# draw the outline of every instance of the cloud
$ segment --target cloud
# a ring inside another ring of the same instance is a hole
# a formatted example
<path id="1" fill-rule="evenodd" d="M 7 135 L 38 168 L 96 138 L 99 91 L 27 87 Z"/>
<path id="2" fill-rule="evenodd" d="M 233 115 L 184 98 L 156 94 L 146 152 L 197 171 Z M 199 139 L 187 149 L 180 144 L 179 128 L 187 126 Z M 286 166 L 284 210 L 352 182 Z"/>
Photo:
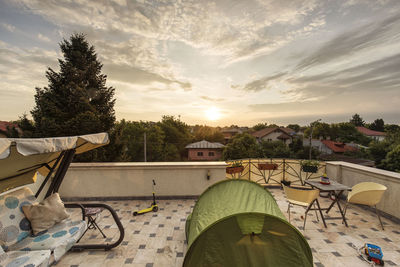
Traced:
<path id="1" fill-rule="evenodd" d="M 40 33 L 37 35 L 37 37 L 38 39 L 45 42 L 51 42 L 53 41 L 49 38 L 45 36 Z"/>
<path id="2" fill-rule="evenodd" d="M 1 23 L 0 26 L 4 28 L 5 29 L 10 32 L 14 32 L 16 28 L 16 27 L 10 24 L 5 23 Z"/>
<path id="3" fill-rule="evenodd" d="M 200 96 L 201 99 L 212 102 L 220 102 L 226 100 L 223 98 L 217 98 L 206 96 Z"/>
<path id="4" fill-rule="evenodd" d="M 382 45 L 383 43 L 392 42 L 399 39 L 400 25 L 400 14 L 398 14 L 379 22 L 371 23 L 341 34 L 329 41 L 316 51 L 312 53 L 301 61 L 296 68 L 298 70 L 303 70 L 308 68 L 338 60 L 344 57 L 348 57 L 367 49 Z"/>
<path id="5" fill-rule="evenodd" d="M 91 29 L 107 36 L 119 36 L 124 35 L 128 38 L 132 35 L 137 35 L 143 38 L 154 39 L 160 41 L 180 41 L 202 50 L 206 54 L 223 56 L 228 64 L 269 53 L 285 45 L 292 40 L 293 36 L 286 37 L 287 31 L 273 33 L 271 27 L 275 25 L 286 25 L 292 34 L 302 34 L 302 29 L 307 31 L 324 25 L 314 21 L 306 22 L 308 17 L 320 6 L 317 0 L 285 1 L 278 0 L 266 1 L 251 0 L 247 1 L 180 1 L 166 1 L 162 2 L 154 1 L 129 1 L 105 2 L 84 0 L 78 2 L 34 0 L 20 0 L 19 2 L 32 12 L 38 14 L 61 28 L 77 30 L 82 29 Z"/>
<path id="6" fill-rule="evenodd" d="M 288 73 L 284 72 L 281 72 L 283 73 L 278 73 L 274 75 L 265 77 L 260 79 L 258 79 L 246 84 L 242 87 L 238 85 L 234 85 L 230 86 L 234 89 L 238 89 L 239 88 L 245 91 L 251 91 L 256 92 L 270 89 L 270 82 L 273 81 L 279 80 L 280 78 L 285 76 Z"/>

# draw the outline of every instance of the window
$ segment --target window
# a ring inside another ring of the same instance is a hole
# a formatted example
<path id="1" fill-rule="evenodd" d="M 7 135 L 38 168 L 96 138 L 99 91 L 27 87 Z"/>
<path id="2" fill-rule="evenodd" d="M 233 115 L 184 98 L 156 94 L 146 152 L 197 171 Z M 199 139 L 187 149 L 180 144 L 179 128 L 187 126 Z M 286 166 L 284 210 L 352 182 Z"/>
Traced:
<path id="1" fill-rule="evenodd" d="M 197 152 L 197 156 L 203 156 L 203 152 Z"/>
<path id="2" fill-rule="evenodd" d="M 214 156 L 215 155 L 214 152 L 208 152 L 208 156 Z"/>

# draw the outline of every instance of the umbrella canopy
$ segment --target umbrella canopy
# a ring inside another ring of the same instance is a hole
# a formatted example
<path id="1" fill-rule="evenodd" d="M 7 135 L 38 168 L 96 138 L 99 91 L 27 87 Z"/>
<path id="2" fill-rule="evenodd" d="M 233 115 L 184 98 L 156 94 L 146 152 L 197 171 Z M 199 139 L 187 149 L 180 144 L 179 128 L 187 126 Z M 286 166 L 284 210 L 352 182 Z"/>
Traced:
<path id="1" fill-rule="evenodd" d="M 46 177 L 52 168 L 56 169 L 60 163 L 65 151 L 74 150 L 75 154 L 79 154 L 91 150 L 109 143 L 108 133 L 93 134 L 78 136 L 47 138 L 0 138 L 0 193 L 16 187 L 35 182 L 37 171 Z"/>

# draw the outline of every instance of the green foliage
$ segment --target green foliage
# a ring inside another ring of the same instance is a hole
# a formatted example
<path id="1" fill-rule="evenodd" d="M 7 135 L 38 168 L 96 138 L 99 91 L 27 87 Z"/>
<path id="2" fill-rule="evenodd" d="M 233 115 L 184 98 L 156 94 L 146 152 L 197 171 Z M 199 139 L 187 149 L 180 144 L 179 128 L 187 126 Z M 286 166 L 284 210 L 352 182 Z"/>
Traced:
<path id="1" fill-rule="evenodd" d="M 275 158 L 286 158 L 290 157 L 291 153 L 291 152 L 288 146 L 281 141 L 262 141 L 260 145 L 261 147 L 262 157 Z"/>
<path id="2" fill-rule="evenodd" d="M 382 119 L 376 119 L 374 122 L 369 125 L 369 129 L 377 131 L 379 131 L 383 132 L 385 129 L 384 125 L 385 127 L 384 120 Z"/>
<path id="3" fill-rule="evenodd" d="M 313 160 L 302 160 L 301 162 L 300 160 L 300 165 L 303 166 L 308 166 L 319 167 L 319 163 L 320 165 L 319 161 Z"/>
<path id="4" fill-rule="evenodd" d="M 388 152 L 384 160 L 382 161 L 381 166 L 382 167 L 387 170 L 391 171 L 400 172 L 400 145 L 396 145 L 390 152 Z"/>
<path id="5" fill-rule="evenodd" d="M 24 114 L 18 118 L 20 119 L 15 123 L 17 123 L 22 132 L 22 136 L 21 137 L 29 138 L 34 137 L 35 131 L 35 127 L 34 122 L 30 120 L 27 118 L 27 114 Z"/>
<path id="6" fill-rule="evenodd" d="M 223 152 L 223 159 L 228 160 L 248 158 L 253 158 L 260 157 L 261 153 L 260 148 L 255 138 L 251 135 L 247 133 L 239 134 L 234 136 L 229 144 L 225 148 Z"/>
<path id="7" fill-rule="evenodd" d="M 145 121 L 136 122 L 127 121 L 123 120 L 116 124 L 110 135 L 111 143 L 106 147 L 106 154 L 109 161 L 129 161 L 140 162 L 144 161 L 144 135 L 146 132 L 146 151 L 147 161 L 151 162 L 158 161 L 183 161 L 185 154 L 185 147 L 189 142 L 190 136 L 187 125 L 171 116 L 164 116 L 162 121 L 156 123 L 152 122 L 143 122 Z"/>
<path id="8" fill-rule="evenodd" d="M 60 71 L 57 72 L 50 68 L 45 72 L 49 82 L 48 87 L 40 88 L 36 88 L 35 103 L 37 104 L 31 112 L 35 123 L 35 131 L 34 135 L 39 137 L 80 135 L 101 132 L 106 132 L 113 128 L 115 120 L 114 108 L 115 100 L 113 99 L 115 89 L 111 87 L 106 87 L 106 75 L 101 74 L 102 64 L 98 61 L 94 47 L 89 45 L 83 34 L 73 34 L 68 41 L 64 39 L 60 46 L 63 55 L 63 59 L 59 59 Z"/>
<path id="9" fill-rule="evenodd" d="M 191 137 L 188 125 L 173 116 L 163 116 L 161 122 L 158 123 L 158 125 L 161 129 L 165 135 L 164 140 L 164 161 L 175 161 L 184 158 L 186 153 L 185 146 L 190 143 Z"/>
<path id="10" fill-rule="evenodd" d="M 243 166 L 241 162 L 235 162 L 229 167 L 243 167 Z"/>
<path id="11" fill-rule="evenodd" d="M 360 115 L 356 113 L 356 114 L 353 115 L 349 122 L 355 126 L 363 126 L 365 125 L 365 121 L 362 119 Z"/>
<path id="12" fill-rule="evenodd" d="M 224 141 L 224 137 L 220 129 L 208 126 L 196 125 L 192 127 L 192 136 L 193 134 L 192 142 L 195 142 L 205 140 L 211 142 L 216 142 L 223 143 Z"/>
<path id="13" fill-rule="evenodd" d="M 255 131 L 258 131 L 263 129 L 266 128 L 271 127 L 266 123 L 259 123 L 255 125 L 251 128 Z"/>
<path id="14" fill-rule="evenodd" d="M 389 133 L 393 133 L 400 132 L 400 126 L 395 124 L 385 124 L 384 127 L 384 131 Z"/>
<path id="15" fill-rule="evenodd" d="M 290 124 L 286 126 L 288 127 L 287 128 L 293 129 L 296 133 L 297 132 L 300 130 L 300 125 L 296 124 Z"/>

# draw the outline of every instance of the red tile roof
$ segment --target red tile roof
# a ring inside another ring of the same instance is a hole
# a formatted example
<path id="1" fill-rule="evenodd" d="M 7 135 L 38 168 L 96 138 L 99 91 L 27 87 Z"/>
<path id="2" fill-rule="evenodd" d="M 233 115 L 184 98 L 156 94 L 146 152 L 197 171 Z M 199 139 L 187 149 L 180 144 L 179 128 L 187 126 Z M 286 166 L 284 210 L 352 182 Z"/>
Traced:
<path id="1" fill-rule="evenodd" d="M 346 145 L 346 144 L 339 142 L 337 142 L 329 140 L 321 140 L 321 142 L 334 152 L 337 153 L 342 153 L 346 151 L 356 151 L 359 150 L 355 147 Z"/>
<path id="2" fill-rule="evenodd" d="M 3 132 L 7 132 L 7 126 L 10 129 L 14 128 L 12 127 L 18 128 L 18 125 L 10 122 L 4 121 L 0 121 L 0 131 Z"/>
<path id="3" fill-rule="evenodd" d="M 386 136 L 386 133 L 384 132 L 377 131 L 371 130 L 367 128 L 359 126 L 360 127 L 356 127 L 359 132 L 365 135 L 370 136 Z"/>
<path id="4" fill-rule="evenodd" d="M 257 138 L 261 138 L 273 132 L 278 129 L 280 128 L 277 127 L 273 127 L 269 128 L 265 128 L 260 130 L 253 133 L 252 134 L 253 136 Z"/>

